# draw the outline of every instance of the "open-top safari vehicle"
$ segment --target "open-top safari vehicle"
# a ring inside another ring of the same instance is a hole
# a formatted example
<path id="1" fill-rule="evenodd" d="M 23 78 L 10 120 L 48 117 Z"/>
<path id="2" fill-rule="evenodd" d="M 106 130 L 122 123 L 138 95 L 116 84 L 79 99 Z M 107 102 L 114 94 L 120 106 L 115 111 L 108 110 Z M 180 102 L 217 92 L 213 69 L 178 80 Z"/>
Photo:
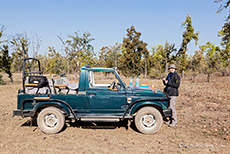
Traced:
<path id="1" fill-rule="evenodd" d="M 38 127 L 45 133 L 57 133 L 61 131 L 65 124 L 65 120 L 76 121 L 85 120 L 89 121 L 110 119 L 127 120 L 134 122 L 136 127 L 141 133 L 148 134 L 156 133 L 161 127 L 163 122 L 163 118 L 170 117 L 172 113 L 171 109 L 168 109 L 169 105 L 169 98 L 162 92 L 155 89 L 135 87 L 128 87 L 121 79 L 115 68 L 92 68 L 88 66 L 82 66 L 79 81 L 78 83 L 72 83 L 62 74 L 56 75 L 50 80 L 42 73 L 39 60 L 32 58 L 25 58 L 23 66 L 23 89 L 18 92 L 17 110 L 13 110 L 13 116 L 31 117 L 31 119 L 36 119 Z M 37 63 L 38 71 L 26 71 L 27 66 L 26 62 Z M 109 80 L 99 80 L 101 74 L 110 74 Z M 57 79 L 54 77 L 60 77 Z"/>

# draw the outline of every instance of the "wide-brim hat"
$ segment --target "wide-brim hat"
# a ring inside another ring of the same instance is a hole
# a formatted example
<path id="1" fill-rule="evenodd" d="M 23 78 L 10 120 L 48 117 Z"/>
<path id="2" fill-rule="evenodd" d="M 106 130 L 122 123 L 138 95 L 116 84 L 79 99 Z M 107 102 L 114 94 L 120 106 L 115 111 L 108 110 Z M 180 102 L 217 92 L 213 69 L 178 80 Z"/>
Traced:
<path id="1" fill-rule="evenodd" d="M 168 69 L 172 68 L 177 69 L 175 64 L 170 64 Z"/>

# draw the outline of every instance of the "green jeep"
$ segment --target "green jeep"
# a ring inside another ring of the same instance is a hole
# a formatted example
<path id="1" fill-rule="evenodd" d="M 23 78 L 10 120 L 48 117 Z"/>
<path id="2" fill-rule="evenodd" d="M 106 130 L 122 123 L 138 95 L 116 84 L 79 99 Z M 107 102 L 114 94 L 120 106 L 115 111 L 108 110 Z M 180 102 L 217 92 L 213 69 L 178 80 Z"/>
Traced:
<path id="1" fill-rule="evenodd" d="M 61 131 L 65 124 L 66 120 L 75 121 L 85 120 L 89 121 L 114 119 L 119 120 L 125 120 L 133 121 L 136 127 L 141 133 L 148 134 L 153 134 L 159 131 L 163 122 L 163 118 L 170 117 L 172 113 L 171 109 L 168 109 L 170 98 L 161 91 L 155 89 L 136 87 L 128 87 L 121 79 L 115 68 L 92 68 L 88 66 L 82 66 L 79 81 L 78 83 L 72 83 L 62 74 L 54 75 L 50 81 L 43 75 L 40 67 L 40 63 L 38 59 L 30 58 L 25 58 L 23 65 L 23 89 L 18 91 L 17 110 L 12 111 L 14 116 L 30 117 L 37 120 L 37 124 L 41 131 L 45 133 L 57 133 Z M 28 63 L 36 64 L 38 66 L 38 70 L 32 71 L 26 71 L 27 66 L 30 68 Z M 99 80 L 97 79 L 105 78 L 105 74 L 108 79 Z"/>

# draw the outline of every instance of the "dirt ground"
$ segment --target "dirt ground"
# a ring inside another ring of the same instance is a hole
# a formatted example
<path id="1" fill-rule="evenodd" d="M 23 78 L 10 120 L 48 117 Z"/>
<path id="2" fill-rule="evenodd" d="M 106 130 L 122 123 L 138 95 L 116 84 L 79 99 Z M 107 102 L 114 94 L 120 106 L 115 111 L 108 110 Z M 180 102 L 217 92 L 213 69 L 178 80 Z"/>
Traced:
<path id="1" fill-rule="evenodd" d="M 144 135 L 138 132 L 132 127 L 127 127 L 127 122 L 105 123 L 99 123 L 95 124 L 84 122 L 72 124 L 67 123 L 65 130 L 57 134 L 48 135 L 41 132 L 36 125 L 30 127 L 29 118 L 12 117 L 13 110 L 16 109 L 17 93 L 18 89 L 22 87 L 20 79 L 21 74 L 14 74 L 15 85 L 11 85 L 8 80 L 6 75 L 4 75 L 4 80 L 7 81 L 7 85 L 0 86 L 0 153 L 76 153 L 135 153 L 139 154 L 152 153 L 219 153 L 229 153 L 230 149 L 230 82 L 230 77 L 213 76 L 209 83 L 205 82 L 205 77 L 200 76 L 193 80 L 186 79 L 182 80 L 180 90 L 180 95 L 177 102 L 178 123 L 178 127 L 174 128 L 170 128 L 165 124 L 158 133 L 153 135 Z M 164 89 L 161 80 L 145 79 L 140 78 L 140 83 L 146 83 L 150 87 L 154 82 L 156 89 Z M 124 79 L 127 84 L 129 79 Z"/>

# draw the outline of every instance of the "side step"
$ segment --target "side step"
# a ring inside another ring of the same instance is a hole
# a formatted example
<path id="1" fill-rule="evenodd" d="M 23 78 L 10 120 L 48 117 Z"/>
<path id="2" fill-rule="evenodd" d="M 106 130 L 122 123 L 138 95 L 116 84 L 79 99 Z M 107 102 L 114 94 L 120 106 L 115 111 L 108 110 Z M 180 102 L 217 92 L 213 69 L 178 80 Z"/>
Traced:
<path id="1" fill-rule="evenodd" d="M 104 121 L 109 120 L 109 121 L 113 119 L 114 120 L 119 120 L 123 118 L 123 115 L 121 114 L 114 115 L 108 114 L 76 114 L 77 117 L 82 120 L 97 120 Z M 127 115 L 126 114 L 125 119 L 130 119 L 133 117 L 129 115 Z"/>

